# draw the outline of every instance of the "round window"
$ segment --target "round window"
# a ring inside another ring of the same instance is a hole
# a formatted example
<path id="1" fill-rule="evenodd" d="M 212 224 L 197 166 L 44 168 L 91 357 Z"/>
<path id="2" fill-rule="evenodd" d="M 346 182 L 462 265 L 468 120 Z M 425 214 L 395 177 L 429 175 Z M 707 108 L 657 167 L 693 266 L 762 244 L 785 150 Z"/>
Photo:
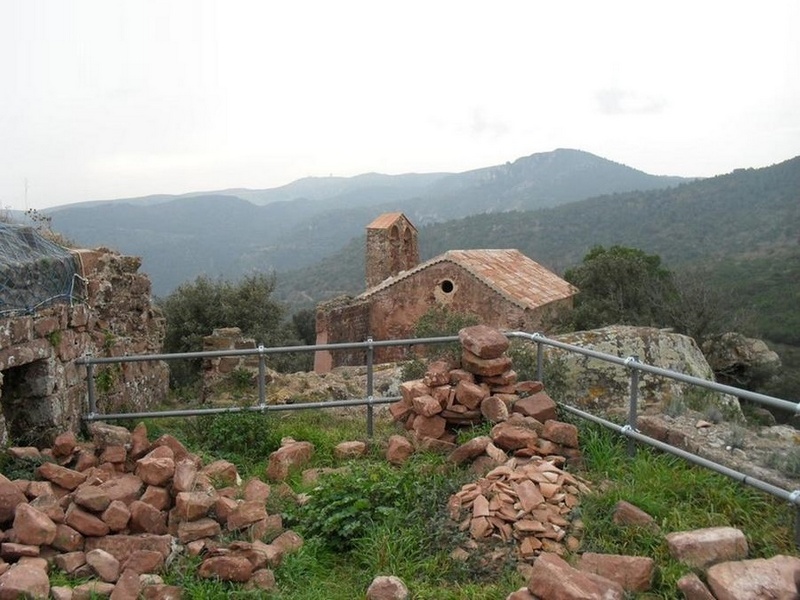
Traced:
<path id="1" fill-rule="evenodd" d="M 450 280 L 444 280 L 440 283 L 440 287 L 443 292 L 448 294 L 453 292 L 454 288 L 454 283 Z"/>

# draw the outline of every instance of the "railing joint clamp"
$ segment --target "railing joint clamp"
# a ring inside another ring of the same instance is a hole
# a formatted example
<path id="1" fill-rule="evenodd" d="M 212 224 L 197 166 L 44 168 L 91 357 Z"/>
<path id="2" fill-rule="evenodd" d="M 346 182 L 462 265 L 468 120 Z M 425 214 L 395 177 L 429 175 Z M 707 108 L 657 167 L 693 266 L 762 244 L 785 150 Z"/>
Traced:
<path id="1" fill-rule="evenodd" d="M 789 500 L 791 503 L 796 504 L 796 505 L 800 503 L 800 490 L 794 490 L 794 491 L 790 493 Z"/>
<path id="2" fill-rule="evenodd" d="M 260 343 L 257 349 L 258 349 L 259 354 L 264 354 L 266 349 L 264 345 Z"/>
<path id="3" fill-rule="evenodd" d="M 624 365 L 629 368 L 632 363 L 638 363 L 638 358 L 634 355 L 630 355 L 632 356 L 628 356 L 624 361 Z"/>
<path id="4" fill-rule="evenodd" d="M 629 424 L 625 424 L 627 425 L 622 426 L 621 431 L 626 436 L 630 434 L 635 432 L 635 429 Z"/>

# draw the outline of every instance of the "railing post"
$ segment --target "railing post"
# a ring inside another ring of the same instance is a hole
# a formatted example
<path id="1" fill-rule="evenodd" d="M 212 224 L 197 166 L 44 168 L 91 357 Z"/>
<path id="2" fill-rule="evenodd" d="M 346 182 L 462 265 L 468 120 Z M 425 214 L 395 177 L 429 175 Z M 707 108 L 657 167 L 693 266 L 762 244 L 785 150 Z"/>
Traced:
<path id="1" fill-rule="evenodd" d="M 639 362 L 638 355 L 632 355 L 626 359 L 625 364 L 631 369 L 630 384 L 629 409 L 628 414 L 628 427 L 635 432 L 637 424 L 638 400 L 638 392 L 639 370 L 631 365 Z M 629 437 L 627 443 L 627 452 L 629 457 L 635 456 L 636 448 L 634 439 Z"/>
<path id="2" fill-rule="evenodd" d="M 536 341 L 537 353 L 537 360 L 536 377 L 537 381 L 543 382 L 543 345 L 541 341 Z"/>
<path id="3" fill-rule="evenodd" d="M 368 438 L 372 438 L 374 433 L 373 412 L 374 389 L 373 370 L 374 350 L 373 339 L 370 335 L 367 339 L 367 388 L 366 390 L 368 403 L 367 408 L 367 432 Z"/>
<path id="4" fill-rule="evenodd" d="M 94 381 L 94 366 L 91 360 L 92 355 L 87 353 L 86 357 L 89 362 L 86 363 L 87 373 L 87 393 L 89 414 L 92 418 L 96 413 L 96 405 Z"/>
<path id="5" fill-rule="evenodd" d="M 265 349 L 264 345 L 261 343 L 258 347 L 259 353 L 258 389 L 259 395 L 259 406 L 263 409 L 266 405 L 266 358 L 264 353 Z"/>

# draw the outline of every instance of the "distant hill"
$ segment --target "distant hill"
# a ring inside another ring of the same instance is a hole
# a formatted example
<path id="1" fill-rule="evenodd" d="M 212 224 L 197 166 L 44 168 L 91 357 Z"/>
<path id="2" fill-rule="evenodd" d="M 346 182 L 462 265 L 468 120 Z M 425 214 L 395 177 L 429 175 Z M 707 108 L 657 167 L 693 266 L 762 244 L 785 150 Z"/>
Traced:
<path id="1" fill-rule="evenodd" d="M 366 224 L 382 212 L 402 210 L 419 226 L 475 215 L 553 206 L 604 194 L 626 192 L 639 189 L 663 189 L 689 180 L 683 178 L 656 176 L 577 150 L 562 149 L 521 158 L 511 163 L 454 174 L 445 173 L 390 175 L 371 173 L 349 178 L 334 177 L 306 178 L 281 187 L 267 190 L 241 189 L 191 193 L 178 196 L 161 195 L 63 206 L 46 211 L 55 229 L 78 244 L 90 247 L 105 245 L 143 258 L 143 270 L 151 276 L 155 294 L 166 295 L 181 283 L 202 274 L 233 279 L 252 271 L 284 272 L 317 263 L 362 233 Z"/>
<path id="2" fill-rule="evenodd" d="M 731 292 L 731 306 L 744 302 L 761 312 L 760 327 L 773 340 L 800 345 L 800 322 L 796 306 L 800 306 L 800 157 L 763 169 L 741 169 L 726 175 L 681 184 L 669 189 L 613 194 L 531 211 L 519 211 L 475 215 L 419 228 L 420 249 L 423 260 L 455 248 L 515 248 L 559 273 L 580 262 L 587 251 L 595 245 L 626 245 L 660 255 L 670 268 L 707 270 L 714 284 Z M 301 305 L 342 293 L 356 294 L 364 289 L 364 241 L 363 234 L 318 264 L 280 276 L 277 293 L 293 305 Z"/>

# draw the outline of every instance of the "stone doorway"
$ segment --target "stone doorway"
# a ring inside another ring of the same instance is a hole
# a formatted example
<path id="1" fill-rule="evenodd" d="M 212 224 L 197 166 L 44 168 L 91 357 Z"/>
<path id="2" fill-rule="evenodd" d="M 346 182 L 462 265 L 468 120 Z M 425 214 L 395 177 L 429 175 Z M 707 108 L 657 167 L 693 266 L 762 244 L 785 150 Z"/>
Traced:
<path id="1" fill-rule="evenodd" d="M 42 359 L 25 364 L 8 368 L 0 372 L 0 405 L 2 405 L 2 430 L 0 430 L 0 444 L 5 445 L 17 445 L 21 446 L 36 445 L 52 436 L 54 425 L 53 407 L 50 398 L 54 390 L 53 364 L 51 359 Z"/>

